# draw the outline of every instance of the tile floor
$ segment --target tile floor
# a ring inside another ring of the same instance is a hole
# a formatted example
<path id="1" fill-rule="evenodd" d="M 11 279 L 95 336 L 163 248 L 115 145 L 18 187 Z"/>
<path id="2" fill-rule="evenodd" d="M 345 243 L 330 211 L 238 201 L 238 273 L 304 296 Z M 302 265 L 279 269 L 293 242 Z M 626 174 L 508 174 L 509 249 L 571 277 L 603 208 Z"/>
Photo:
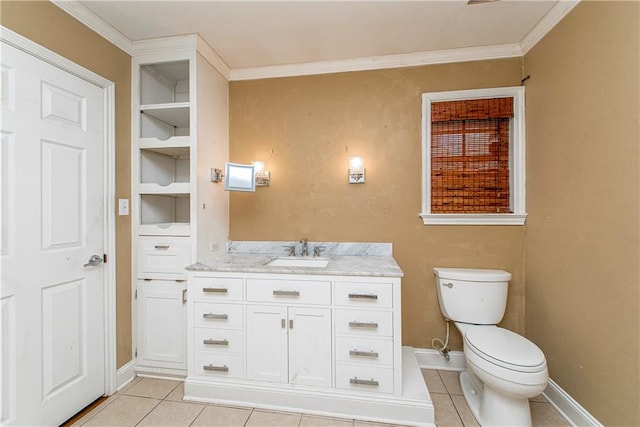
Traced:
<path id="1" fill-rule="evenodd" d="M 182 401 L 183 393 L 183 383 L 179 381 L 136 377 L 132 382 L 98 406 L 74 424 L 74 426 L 194 426 L 257 427 L 269 426 L 286 427 L 383 427 L 388 425 L 354 420 L 320 417 L 297 413 L 269 411 L 249 408 L 224 406 Z M 452 426 L 478 426 L 464 400 L 457 378 L 458 372 L 431 370 L 423 370 L 423 375 L 431 394 L 435 406 L 436 423 L 439 427 Z M 541 396 L 531 400 L 532 415 L 534 426 L 569 426 L 562 416 Z"/>

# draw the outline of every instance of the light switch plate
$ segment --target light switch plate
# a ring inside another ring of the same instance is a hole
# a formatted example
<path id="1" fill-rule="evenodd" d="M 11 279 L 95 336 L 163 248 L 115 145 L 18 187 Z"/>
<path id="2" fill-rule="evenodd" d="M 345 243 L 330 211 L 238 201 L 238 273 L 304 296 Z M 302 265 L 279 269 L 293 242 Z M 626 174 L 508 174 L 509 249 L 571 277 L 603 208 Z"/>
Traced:
<path id="1" fill-rule="evenodd" d="M 120 216 L 124 216 L 129 215 L 129 200 L 127 199 L 120 199 L 118 200 L 119 204 L 119 214 Z"/>

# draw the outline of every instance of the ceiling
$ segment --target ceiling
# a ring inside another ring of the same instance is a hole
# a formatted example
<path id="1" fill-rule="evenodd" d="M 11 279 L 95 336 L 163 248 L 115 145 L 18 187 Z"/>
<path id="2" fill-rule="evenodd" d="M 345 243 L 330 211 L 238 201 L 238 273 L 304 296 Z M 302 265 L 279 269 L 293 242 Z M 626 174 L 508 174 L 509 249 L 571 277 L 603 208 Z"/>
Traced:
<path id="1" fill-rule="evenodd" d="M 300 75 L 314 65 L 320 68 L 330 65 L 359 69 L 399 66 L 438 62 L 441 55 L 473 59 L 478 55 L 498 57 L 517 56 L 534 44 L 574 6 L 577 1 L 533 0 L 506 0 L 470 5 L 464 0 L 428 1 L 332 1 L 139 1 L 84 0 L 76 2 L 75 11 L 82 10 L 85 19 L 98 17 L 120 37 L 130 42 L 163 37 L 197 33 L 233 72 L 240 71 L 260 74 L 260 70 L 300 69 Z M 57 5 L 68 11 L 67 1 L 54 1 Z"/>

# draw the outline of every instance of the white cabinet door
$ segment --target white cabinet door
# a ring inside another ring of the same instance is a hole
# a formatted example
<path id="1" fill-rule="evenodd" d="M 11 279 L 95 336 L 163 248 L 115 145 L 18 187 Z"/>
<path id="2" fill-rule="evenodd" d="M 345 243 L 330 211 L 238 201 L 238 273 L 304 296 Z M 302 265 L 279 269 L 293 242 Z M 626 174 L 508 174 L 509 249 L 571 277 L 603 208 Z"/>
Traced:
<path id="1" fill-rule="evenodd" d="M 138 365 L 174 369 L 186 369 L 186 304 L 184 298 L 185 282 L 154 280 L 138 281 Z"/>
<path id="2" fill-rule="evenodd" d="M 289 383 L 296 384 L 331 387 L 331 309 L 301 308 L 290 307 L 288 311 L 289 355 Z"/>
<path id="3" fill-rule="evenodd" d="M 255 380 L 308 385 L 331 386 L 331 320 L 330 309 L 303 308 L 275 306 L 247 306 L 247 378 Z"/>
<path id="4" fill-rule="evenodd" d="M 247 378 L 253 380 L 287 383 L 288 374 L 287 339 L 287 308 L 278 306 L 247 306 Z"/>

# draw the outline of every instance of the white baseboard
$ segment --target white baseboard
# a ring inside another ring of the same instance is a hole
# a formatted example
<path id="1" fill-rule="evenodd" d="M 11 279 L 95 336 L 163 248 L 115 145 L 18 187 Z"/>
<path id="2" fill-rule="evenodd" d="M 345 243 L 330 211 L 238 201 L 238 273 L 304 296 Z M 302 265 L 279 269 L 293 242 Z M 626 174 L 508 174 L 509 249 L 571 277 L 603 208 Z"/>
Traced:
<path id="1" fill-rule="evenodd" d="M 449 351 L 449 362 L 444 358 L 440 352 L 432 349 L 424 349 L 414 348 L 414 350 L 419 367 L 423 369 L 437 369 L 442 370 L 463 371 L 466 367 L 464 356 L 464 353 L 460 351 Z"/>
<path id="2" fill-rule="evenodd" d="M 602 427 L 603 425 L 558 385 L 553 380 L 549 379 L 548 384 L 543 394 L 548 401 L 574 426 L 587 426 Z"/>
<path id="3" fill-rule="evenodd" d="M 135 372 L 134 370 L 135 366 L 135 362 L 132 360 L 117 370 L 116 375 L 116 390 L 118 391 L 127 384 L 132 381 L 135 377 Z"/>

